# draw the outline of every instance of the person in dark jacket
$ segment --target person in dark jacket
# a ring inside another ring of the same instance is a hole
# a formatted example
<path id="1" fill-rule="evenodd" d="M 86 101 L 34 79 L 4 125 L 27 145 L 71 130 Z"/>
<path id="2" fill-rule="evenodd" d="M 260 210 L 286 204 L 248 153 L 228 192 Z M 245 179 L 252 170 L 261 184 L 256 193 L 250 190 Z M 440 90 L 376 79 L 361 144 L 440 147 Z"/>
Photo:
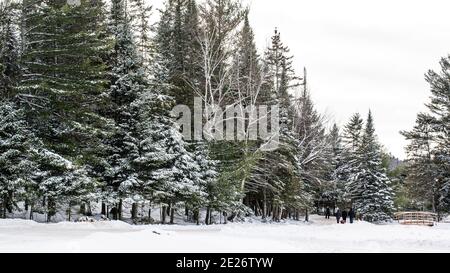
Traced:
<path id="1" fill-rule="evenodd" d="M 340 210 L 341 209 L 337 208 L 335 215 L 338 225 L 339 224 L 340 219 L 342 215 Z"/>
<path id="2" fill-rule="evenodd" d="M 330 219 L 331 212 L 329 207 L 327 207 L 325 213 L 325 217 L 326 219 Z"/>
<path id="3" fill-rule="evenodd" d="M 350 223 L 352 224 L 355 217 L 355 213 L 353 209 L 354 208 L 350 208 L 348 215 L 348 216 L 350 219 Z"/>
<path id="4" fill-rule="evenodd" d="M 342 218 L 344 222 L 345 225 L 346 221 L 348 214 L 346 210 L 343 210 L 342 213 Z"/>

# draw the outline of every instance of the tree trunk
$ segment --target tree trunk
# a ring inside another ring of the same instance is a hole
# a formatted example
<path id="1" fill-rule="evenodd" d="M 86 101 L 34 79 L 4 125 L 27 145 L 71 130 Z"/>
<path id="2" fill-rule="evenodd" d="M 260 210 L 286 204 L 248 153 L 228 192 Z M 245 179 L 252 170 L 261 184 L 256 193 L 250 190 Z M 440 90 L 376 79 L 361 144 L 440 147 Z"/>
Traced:
<path id="1" fill-rule="evenodd" d="M 86 205 L 86 215 L 88 216 L 92 216 L 92 210 L 90 202 L 87 202 Z"/>
<path id="2" fill-rule="evenodd" d="M 118 209 L 117 210 L 118 216 L 118 220 L 120 220 L 121 222 L 122 218 L 122 214 L 123 202 L 121 198 L 119 201 Z"/>
<path id="3" fill-rule="evenodd" d="M 263 195 L 263 213 L 262 218 L 265 219 L 266 219 L 267 215 L 267 202 L 266 195 L 266 191 L 264 188 Z"/>
<path id="4" fill-rule="evenodd" d="M 56 205 L 52 198 L 48 198 L 47 205 L 47 211 L 48 209 L 47 216 L 47 222 L 49 222 L 51 221 L 51 217 L 55 215 L 56 213 Z"/>
<path id="5" fill-rule="evenodd" d="M 137 219 L 138 205 L 137 203 L 133 203 L 132 205 L 131 214 L 132 220 L 136 220 Z"/>
<path id="6" fill-rule="evenodd" d="M 106 218 L 107 216 L 107 214 L 106 209 L 107 211 L 106 204 L 103 202 L 102 201 L 101 208 L 101 214 L 105 216 Z"/>
<path id="7" fill-rule="evenodd" d="M 176 210 L 172 207 L 170 210 L 170 224 L 174 224 L 174 212 Z"/>
<path id="8" fill-rule="evenodd" d="M 82 203 L 80 206 L 80 214 L 85 216 L 86 214 L 86 207 L 85 203 Z"/>
<path id="9" fill-rule="evenodd" d="M 71 205 L 70 202 L 67 210 L 68 218 L 69 223 L 71 220 Z"/>
<path id="10" fill-rule="evenodd" d="M 258 213 L 255 213 L 255 216 L 259 216 L 261 213 L 261 208 L 258 200 L 256 200 L 256 212 Z"/>
<path id="11" fill-rule="evenodd" d="M 2 219 L 6 219 L 6 207 L 5 202 L 3 202 L 2 207 L 2 213 L 1 217 Z"/>
<path id="12" fill-rule="evenodd" d="M 205 224 L 208 225 L 210 224 L 210 208 L 208 207 L 206 211 Z"/>
<path id="13" fill-rule="evenodd" d="M 167 211 L 166 213 L 167 207 L 165 206 L 162 207 L 161 220 L 162 224 L 165 224 L 166 222 Z"/>
<path id="14" fill-rule="evenodd" d="M 199 210 L 197 209 L 195 209 L 193 213 L 193 218 L 195 219 L 192 219 L 196 222 L 196 226 L 197 225 L 201 224 L 199 222 L 200 215 L 199 214 Z"/>
<path id="15" fill-rule="evenodd" d="M 309 216 L 308 209 L 306 209 L 305 220 L 307 222 L 309 222 Z"/>
<path id="16" fill-rule="evenodd" d="M 432 195 L 432 209 L 433 213 L 436 213 L 436 209 L 435 198 L 434 192 Z"/>
<path id="17" fill-rule="evenodd" d="M 31 203 L 30 208 L 30 214 L 29 219 L 32 220 L 33 220 L 33 206 Z"/>

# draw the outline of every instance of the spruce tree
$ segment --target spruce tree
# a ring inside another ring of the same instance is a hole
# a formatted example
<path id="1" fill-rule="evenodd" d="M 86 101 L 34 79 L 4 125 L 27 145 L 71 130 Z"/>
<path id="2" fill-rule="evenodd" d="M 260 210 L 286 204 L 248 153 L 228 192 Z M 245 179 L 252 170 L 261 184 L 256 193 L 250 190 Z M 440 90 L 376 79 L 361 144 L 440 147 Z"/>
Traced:
<path id="1" fill-rule="evenodd" d="M 166 216 L 170 214 L 170 222 L 174 223 L 174 215 L 176 210 L 184 206 L 198 206 L 204 202 L 206 194 L 205 191 L 205 181 L 195 157 L 187 148 L 187 144 L 170 114 L 170 107 L 173 106 L 173 99 L 165 94 L 164 87 L 160 87 L 151 91 L 143 92 L 136 104 L 140 110 L 140 121 L 138 125 L 140 141 L 139 146 L 139 156 L 132 162 L 137 172 L 136 186 L 144 189 L 147 195 L 151 196 L 153 200 L 162 206 L 161 222 L 166 224 Z"/>
<path id="2" fill-rule="evenodd" d="M 332 202 L 335 206 L 339 203 L 344 203 L 345 187 L 345 173 L 342 173 L 342 168 L 345 164 L 344 153 L 344 149 L 340 129 L 335 122 L 328 136 L 328 161 L 329 166 L 328 179 L 330 183 L 326 183 L 324 192 L 322 194 L 322 198 L 329 202 Z"/>
<path id="3" fill-rule="evenodd" d="M 71 208 L 73 205 L 88 202 L 95 198 L 94 191 L 97 185 L 93 179 L 88 174 L 83 165 L 75 164 L 71 161 L 52 151 L 45 148 L 41 148 L 35 152 L 35 160 L 38 162 L 39 170 L 34 176 L 36 183 L 33 190 L 37 192 L 37 196 L 32 194 L 32 197 L 39 197 L 44 205 L 43 210 L 47 216 L 47 222 L 50 222 L 52 218 L 60 208 L 67 208 L 67 219 L 70 220 L 71 216 Z M 29 198 L 33 209 L 39 200 Z"/>
<path id="4" fill-rule="evenodd" d="M 12 102 L 5 102 L 0 105 L 0 148 L 1 152 L 0 163 L 1 183 L 0 181 L 2 208 L 2 216 L 6 217 L 6 211 L 12 212 L 13 208 L 18 208 L 18 201 L 24 201 L 26 210 L 29 207 L 31 219 L 36 207 L 40 205 L 47 216 L 49 222 L 59 206 L 64 205 L 69 206 L 93 199 L 90 195 L 94 189 L 95 185 L 87 175 L 82 166 L 76 165 L 72 162 L 45 148 L 42 142 L 35 136 L 26 120 L 24 108 L 20 109 Z"/>
<path id="5" fill-rule="evenodd" d="M 357 163 L 356 167 L 357 171 L 350 176 L 350 191 L 354 207 L 362 216 L 364 220 L 371 222 L 381 222 L 390 220 L 393 208 L 393 194 L 390 181 L 386 174 L 386 170 L 382 166 L 381 150 L 376 138 L 372 114 L 369 112 L 363 136 L 362 136 L 360 145 L 357 152 Z"/>
<path id="6" fill-rule="evenodd" d="M 360 116 L 359 113 L 355 113 L 351 118 L 348 124 L 345 126 L 343 135 L 343 139 L 346 146 L 348 150 L 349 150 L 353 153 L 357 151 L 357 150 L 360 145 L 360 143 L 362 135 L 363 124 L 363 120 Z"/>
<path id="7" fill-rule="evenodd" d="M 345 189 L 342 201 L 347 202 L 351 201 L 351 185 L 349 184 L 352 176 L 357 172 L 358 160 L 357 156 L 358 150 L 360 146 L 363 133 L 363 126 L 364 122 L 359 113 L 354 113 L 349 121 L 344 127 L 342 138 L 343 140 L 343 151 L 342 155 L 343 159 L 343 164 L 340 165 L 336 171 L 335 177 L 339 179 L 344 186 Z"/>
<path id="8" fill-rule="evenodd" d="M 14 208 L 18 207 L 18 202 L 24 200 L 33 183 L 33 172 L 36 170 L 37 166 L 32 157 L 32 149 L 36 149 L 37 140 L 34 136 L 26 122 L 23 109 L 19 110 L 13 102 L 0 102 L 0 203 L 1 210 L 0 215 L 1 218 L 6 218 L 6 212 L 11 213 Z"/>
<path id="9" fill-rule="evenodd" d="M 199 176 L 202 188 L 204 192 L 203 196 L 198 196 L 187 203 L 187 207 L 193 213 L 192 218 L 199 225 L 200 217 L 200 209 L 204 207 L 210 208 L 225 212 L 225 220 L 226 218 L 226 211 L 230 211 L 229 200 L 236 200 L 232 194 L 223 195 L 223 189 L 221 190 L 218 180 L 217 162 L 212 160 L 209 154 L 209 149 L 206 142 L 200 141 L 193 144 L 194 146 L 194 156 L 199 168 Z M 209 219 L 205 222 L 209 224 Z"/>
<path id="10" fill-rule="evenodd" d="M 111 5 L 109 31 L 113 44 L 113 48 L 108 59 L 110 84 L 107 94 L 110 105 L 105 111 L 105 116 L 113 120 L 114 125 L 111 136 L 106 139 L 105 145 L 110 150 L 106 159 L 107 163 L 104 178 L 105 183 L 103 190 L 104 201 L 115 208 L 113 215 L 113 219 L 121 219 L 123 199 L 129 197 L 131 202 L 142 201 L 142 197 L 133 190 L 133 180 L 137 175 L 132 165 L 132 161 L 139 156 L 139 147 L 138 129 L 139 109 L 134 105 L 149 84 L 145 74 L 145 70 L 142 64 L 142 58 L 139 57 L 135 39 L 132 28 L 132 19 L 130 15 L 129 8 L 124 0 L 113 0 Z"/>

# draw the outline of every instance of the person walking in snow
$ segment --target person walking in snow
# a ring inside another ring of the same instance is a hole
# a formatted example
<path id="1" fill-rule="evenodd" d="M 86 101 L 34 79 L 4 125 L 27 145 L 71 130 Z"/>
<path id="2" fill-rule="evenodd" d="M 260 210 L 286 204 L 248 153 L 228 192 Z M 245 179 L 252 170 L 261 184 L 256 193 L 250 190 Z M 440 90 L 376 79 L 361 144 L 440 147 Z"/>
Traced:
<path id="1" fill-rule="evenodd" d="M 344 225 L 346 222 L 346 221 L 348 214 L 346 210 L 344 209 L 342 212 L 342 217 Z"/>
<path id="2" fill-rule="evenodd" d="M 350 208 L 348 215 L 349 219 L 350 219 L 350 223 L 353 224 L 353 221 L 355 217 L 355 213 L 353 209 L 354 208 Z"/>
<path id="3" fill-rule="evenodd" d="M 338 225 L 339 224 L 341 216 L 342 215 L 340 210 L 341 209 L 337 208 L 335 215 Z"/>
<path id="4" fill-rule="evenodd" d="M 331 212 L 329 207 L 327 207 L 325 213 L 325 217 L 326 219 L 330 219 Z"/>

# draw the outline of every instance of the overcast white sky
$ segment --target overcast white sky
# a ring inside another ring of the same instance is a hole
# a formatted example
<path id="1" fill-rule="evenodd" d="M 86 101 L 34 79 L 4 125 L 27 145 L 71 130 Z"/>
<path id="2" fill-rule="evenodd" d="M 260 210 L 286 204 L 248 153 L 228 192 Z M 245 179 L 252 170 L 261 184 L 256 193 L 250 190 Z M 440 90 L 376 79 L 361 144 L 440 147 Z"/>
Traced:
<path id="1" fill-rule="evenodd" d="M 255 32 L 258 46 L 262 49 L 267 45 L 275 27 L 279 28 L 283 40 L 295 57 L 295 68 L 300 73 L 305 65 L 308 69 L 309 87 L 319 110 L 343 126 L 354 112 L 359 112 L 365 117 L 370 107 L 374 115 L 377 133 L 382 144 L 397 157 L 404 158 L 405 141 L 398 131 L 412 128 L 417 113 L 425 109 L 424 103 L 428 102 L 429 88 L 424 79 L 425 72 L 429 69 L 438 69 L 440 58 L 450 53 L 450 0 L 379 0 L 375 1 L 347 0 L 243 0 L 251 6 L 250 20 Z M 161 6 L 162 0 L 149 0 L 156 7 Z"/>

